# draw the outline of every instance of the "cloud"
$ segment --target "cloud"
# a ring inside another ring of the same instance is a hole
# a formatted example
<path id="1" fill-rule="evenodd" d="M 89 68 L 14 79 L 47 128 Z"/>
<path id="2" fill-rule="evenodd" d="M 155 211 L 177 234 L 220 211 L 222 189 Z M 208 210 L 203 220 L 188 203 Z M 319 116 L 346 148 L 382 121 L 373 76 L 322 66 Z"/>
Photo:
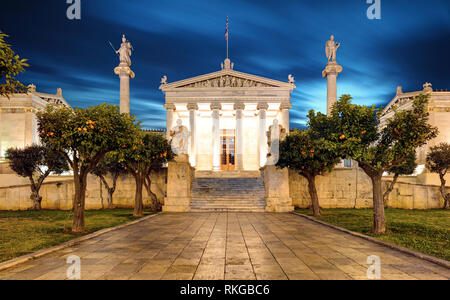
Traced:
<path id="1" fill-rule="evenodd" d="M 82 21 L 69 21 L 65 15 L 67 7 L 64 1 L 56 1 L 50 5 L 41 1 L 20 0 L 2 4 L 0 15 L 2 30 L 11 35 L 10 42 L 21 56 L 30 59 L 31 68 L 20 77 L 24 82 L 37 84 L 38 90 L 55 93 L 57 87 L 63 88 L 64 97 L 74 106 L 88 106 L 106 101 L 112 104 L 119 104 L 119 78 L 112 72 L 118 61 L 108 42 L 110 41 L 117 47 L 124 32 L 135 48 L 132 58 L 136 78 L 131 81 L 131 111 L 142 121 L 145 128 L 165 128 L 164 94 L 158 89 L 161 76 L 167 75 L 170 82 L 217 71 L 226 54 L 226 43 L 224 37 L 226 16 L 230 16 L 230 57 L 234 61 L 236 70 L 283 81 L 291 74 L 295 75 L 297 88 L 292 94 L 291 127 L 302 127 L 306 122 L 306 115 L 309 109 L 326 112 L 326 79 L 320 77 L 326 63 L 324 44 L 332 32 L 341 44 L 338 54 L 338 62 L 345 68 L 338 78 L 338 94 L 351 94 L 357 104 L 386 104 L 394 97 L 396 85 L 402 85 L 405 91 L 420 89 L 425 81 L 432 82 L 435 88 L 449 88 L 450 76 L 445 68 L 450 65 L 448 51 L 450 44 L 450 3 L 446 0 L 428 1 L 426 5 L 418 1 L 383 1 L 381 20 L 372 21 L 366 18 L 367 5 L 365 1 L 338 1 L 332 0 L 304 1 L 294 0 L 276 1 L 236 0 L 222 1 L 216 0 L 168 1 L 142 0 L 128 1 L 108 0 L 82 1 Z"/>

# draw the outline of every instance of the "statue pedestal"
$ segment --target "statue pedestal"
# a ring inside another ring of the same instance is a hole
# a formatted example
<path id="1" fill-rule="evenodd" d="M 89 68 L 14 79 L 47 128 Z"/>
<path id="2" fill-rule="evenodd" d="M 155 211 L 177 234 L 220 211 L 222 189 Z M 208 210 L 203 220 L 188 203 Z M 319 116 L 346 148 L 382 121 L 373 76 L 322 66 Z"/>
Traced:
<path id="1" fill-rule="evenodd" d="M 323 78 L 327 78 L 327 115 L 330 116 L 333 105 L 337 102 L 337 75 L 343 71 L 342 65 L 341 67 L 336 61 L 332 61 L 327 63 L 327 65 L 325 69 L 322 73 Z"/>
<path id="2" fill-rule="evenodd" d="M 190 166 L 188 155 L 184 154 L 181 154 L 176 157 L 174 161 L 168 163 L 167 188 L 167 196 L 164 201 L 163 212 L 190 212 L 191 196 L 191 188 L 193 173 L 194 169 Z"/>
<path id="3" fill-rule="evenodd" d="M 292 199 L 290 198 L 289 185 L 289 174 L 287 168 L 283 169 L 279 169 L 275 166 L 269 165 L 262 168 L 262 172 L 264 181 L 266 197 L 265 196 L 266 206 L 266 212 L 290 212 L 294 210 L 294 206 L 292 204 Z"/>

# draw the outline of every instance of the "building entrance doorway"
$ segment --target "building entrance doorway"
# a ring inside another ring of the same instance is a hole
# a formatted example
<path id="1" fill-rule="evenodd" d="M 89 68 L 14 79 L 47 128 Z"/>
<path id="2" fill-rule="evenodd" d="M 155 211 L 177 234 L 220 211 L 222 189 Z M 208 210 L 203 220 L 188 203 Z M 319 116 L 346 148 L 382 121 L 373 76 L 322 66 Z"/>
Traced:
<path id="1" fill-rule="evenodd" d="M 235 137 L 235 130 L 222 130 L 221 133 L 221 170 L 228 171 L 235 170 L 235 149 L 236 151 L 235 142 L 236 138 Z"/>

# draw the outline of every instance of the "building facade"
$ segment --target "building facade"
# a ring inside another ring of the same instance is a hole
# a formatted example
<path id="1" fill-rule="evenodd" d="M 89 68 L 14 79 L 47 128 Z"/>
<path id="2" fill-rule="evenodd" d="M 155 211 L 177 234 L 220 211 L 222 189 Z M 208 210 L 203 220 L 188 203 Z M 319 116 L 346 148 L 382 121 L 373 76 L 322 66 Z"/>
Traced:
<path id="1" fill-rule="evenodd" d="M 269 150 L 267 133 L 271 125 L 280 125 L 285 132 L 289 132 L 289 110 L 292 106 L 290 99 L 292 91 L 295 87 L 293 77 L 289 76 L 289 82 L 283 82 L 239 72 L 234 70 L 234 64 L 228 58 L 222 63 L 220 71 L 167 84 L 167 77 L 163 78 L 160 88 L 165 94 L 165 108 L 167 112 L 167 135 L 170 140 L 170 130 L 175 127 L 177 122 L 181 122 L 189 131 L 188 155 L 191 166 L 200 171 L 248 171 L 257 170 L 266 165 Z"/>
<path id="2" fill-rule="evenodd" d="M 35 85 L 30 85 L 28 93 L 18 94 L 11 95 L 9 98 L 5 97 L 0 97 L 0 162 L 4 161 L 5 153 L 7 149 L 12 147 L 23 148 L 30 145 L 40 143 L 36 113 L 39 110 L 44 108 L 49 104 L 70 106 L 63 97 L 61 89 L 57 89 L 57 94 L 50 94 L 37 92 Z"/>
<path id="3" fill-rule="evenodd" d="M 450 92 L 442 90 L 433 90 L 431 83 L 425 83 L 422 90 L 410 92 L 403 92 L 402 87 L 399 86 L 395 96 L 386 107 L 380 120 L 381 124 L 385 123 L 390 118 L 394 115 L 394 107 L 399 110 L 408 109 L 412 107 L 414 98 L 421 94 L 429 95 L 429 101 L 427 105 L 427 109 L 429 113 L 429 124 L 438 128 L 439 132 L 438 136 L 434 139 L 430 141 L 424 146 L 417 150 L 417 160 L 418 168 L 416 171 L 417 178 L 416 179 L 418 183 L 427 184 L 440 184 L 439 179 L 437 174 L 431 174 L 425 169 L 426 157 L 430 148 L 444 142 L 450 143 Z"/>

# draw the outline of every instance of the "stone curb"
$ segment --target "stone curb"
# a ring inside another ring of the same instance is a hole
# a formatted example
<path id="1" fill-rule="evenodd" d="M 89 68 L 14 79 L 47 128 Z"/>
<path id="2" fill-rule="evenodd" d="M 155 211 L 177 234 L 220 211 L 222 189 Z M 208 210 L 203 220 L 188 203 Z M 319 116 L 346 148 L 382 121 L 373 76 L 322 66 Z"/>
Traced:
<path id="1" fill-rule="evenodd" d="M 293 214 L 307 219 L 311 221 L 331 228 L 348 234 L 357 237 L 361 238 L 380 245 L 399 251 L 418 258 L 425 260 L 446 268 L 450 270 L 450 262 L 431 256 L 400 246 L 396 245 L 362 234 L 345 229 L 319 220 L 313 217 L 296 212 L 290 212 Z"/>
<path id="2" fill-rule="evenodd" d="M 36 252 L 25 255 L 0 263 L 0 272 L 5 270 L 16 266 L 24 263 L 28 261 L 33 260 L 48 254 L 76 245 L 82 242 L 99 236 L 104 234 L 124 228 L 147 220 L 157 216 L 161 213 L 156 213 L 151 215 L 143 217 L 139 219 L 113 227 L 103 229 L 87 235 L 62 243 L 62 244 L 45 249 L 40 250 Z"/>

